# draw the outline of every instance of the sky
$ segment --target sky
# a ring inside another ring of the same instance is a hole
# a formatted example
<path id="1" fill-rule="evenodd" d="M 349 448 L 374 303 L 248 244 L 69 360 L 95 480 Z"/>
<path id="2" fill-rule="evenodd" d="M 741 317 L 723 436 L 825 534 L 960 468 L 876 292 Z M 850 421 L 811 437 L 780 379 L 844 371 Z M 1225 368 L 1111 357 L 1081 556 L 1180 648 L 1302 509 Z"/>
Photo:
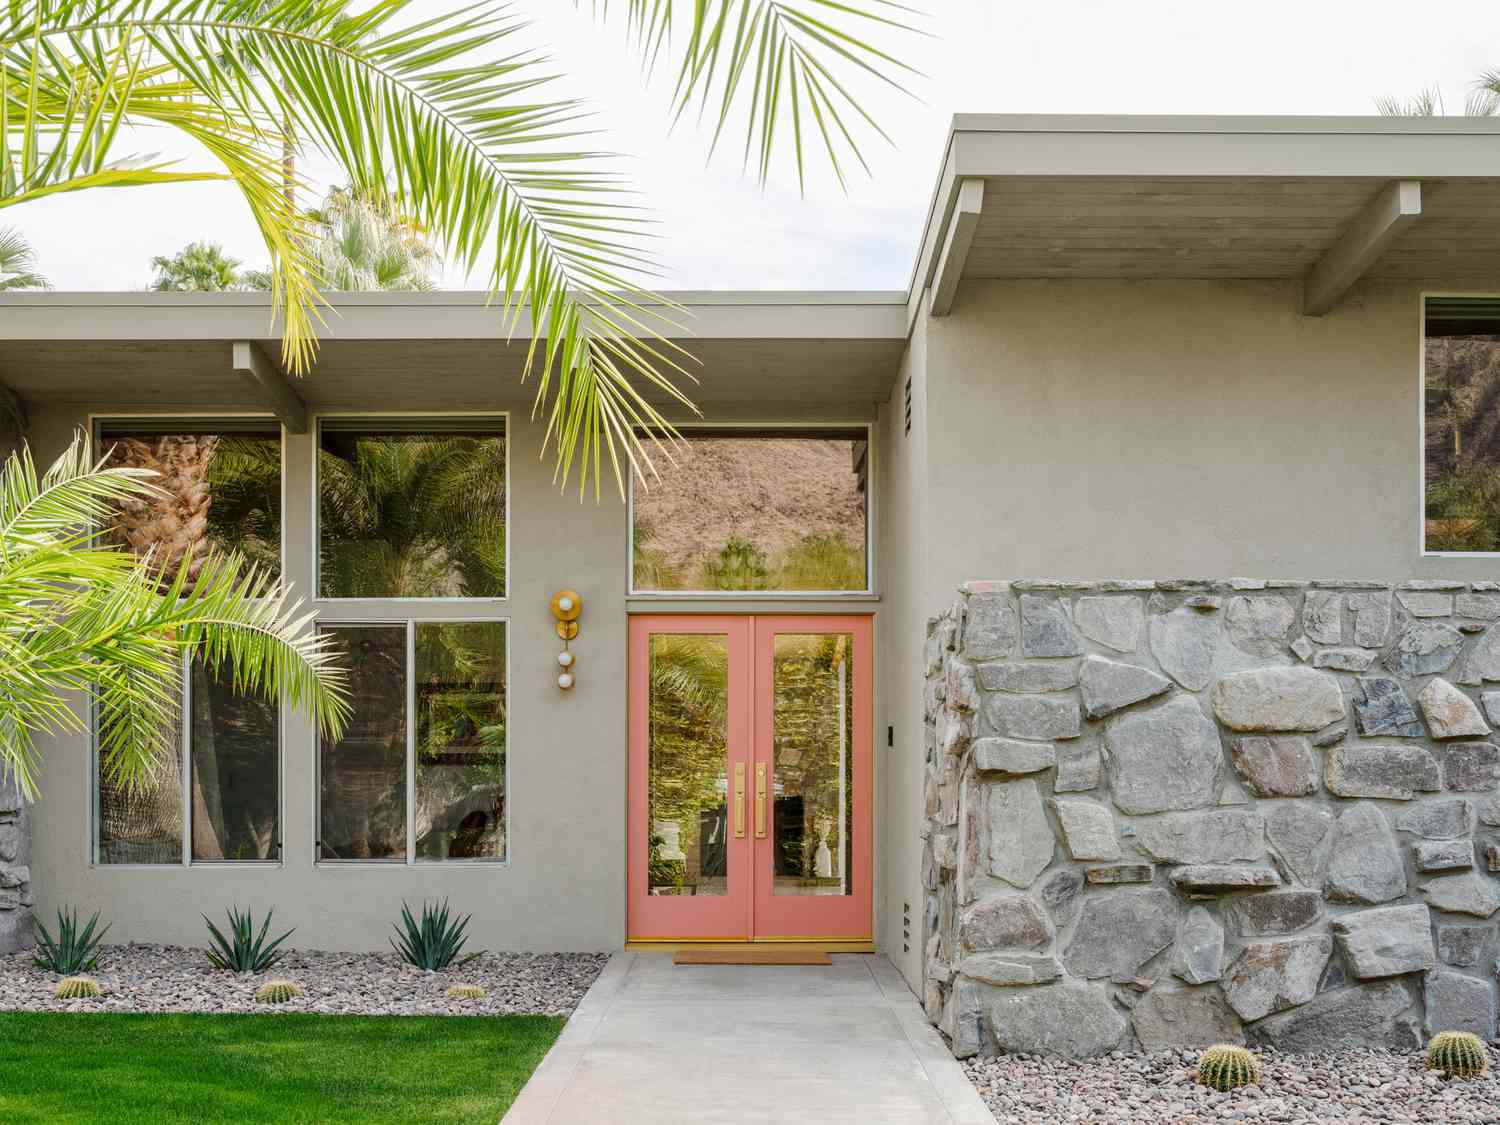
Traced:
<path id="1" fill-rule="evenodd" d="M 516 43 L 545 49 L 563 78 L 557 90 L 586 99 L 596 110 L 597 146 L 624 155 L 626 171 L 655 215 L 659 289 L 905 289 L 953 113 L 1118 113 L 1369 114 L 1377 94 L 1407 95 L 1437 85 L 1456 112 L 1477 74 L 1500 63 L 1500 17 L 1493 3 L 1455 0 L 1428 8 L 1422 20 L 1392 0 L 1266 0 L 1249 6 L 1212 0 L 1047 0 L 1018 4 L 995 0 L 908 0 L 922 8 L 926 38 L 905 37 L 895 49 L 923 75 L 910 80 L 911 96 L 865 84 L 860 94 L 891 140 L 867 139 L 868 176 L 856 169 L 845 190 L 824 174 L 799 191 L 789 149 L 764 188 L 741 170 L 735 145 L 708 160 L 707 137 L 691 123 L 669 128 L 670 76 L 646 82 L 618 27 L 602 26 L 570 0 L 515 0 L 514 8 L 534 21 Z M 232 187 L 212 184 L 81 192 L 9 209 L 2 221 L 18 226 L 38 251 L 41 270 L 59 290 L 140 290 L 150 285 L 150 260 L 200 238 L 213 240 L 250 266 L 267 261 L 258 235 Z M 204 162 L 188 150 L 154 137 L 141 140 L 142 150 L 182 156 L 190 168 Z M 447 268 L 442 279 L 447 288 L 484 288 L 485 277 Z M 304 165 L 314 181 L 337 183 L 337 169 L 311 159 Z M 419 7 L 439 9 L 458 0 L 418 0 Z"/>

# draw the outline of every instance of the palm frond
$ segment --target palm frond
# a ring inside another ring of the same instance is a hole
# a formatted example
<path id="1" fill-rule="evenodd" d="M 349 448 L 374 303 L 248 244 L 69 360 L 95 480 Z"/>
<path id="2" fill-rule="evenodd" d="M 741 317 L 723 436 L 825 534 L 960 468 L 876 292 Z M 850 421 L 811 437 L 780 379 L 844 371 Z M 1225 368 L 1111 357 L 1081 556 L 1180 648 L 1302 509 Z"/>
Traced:
<path id="1" fill-rule="evenodd" d="M 678 119 L 693 110 L 712 121 L 715 149 L 736 113 L 745 119 L 744 165 L 748 168 L 753 160 L 759 180 L 766 182 L 785 114 L 790 116 L 790 137 L 800 185 L 805 186 L 807 144 L 820 144 L 839 183 L 846 184 L 843 160 L 851 155 L 868 172 L 857 133 L 868 132 L 890 139 L 854 94 L 855 82 L 872 80 L 899 90 L 920 72 L 874 41 L 876 36 L 900 38 L 918 33 L 919 9 L 886 0 L 627 0 L 625 26 L 649 70 L 669 56 L 675 65 L 674 112 Z M 608 15 L 608 0 L 595 0 L 594 11 Z"/>

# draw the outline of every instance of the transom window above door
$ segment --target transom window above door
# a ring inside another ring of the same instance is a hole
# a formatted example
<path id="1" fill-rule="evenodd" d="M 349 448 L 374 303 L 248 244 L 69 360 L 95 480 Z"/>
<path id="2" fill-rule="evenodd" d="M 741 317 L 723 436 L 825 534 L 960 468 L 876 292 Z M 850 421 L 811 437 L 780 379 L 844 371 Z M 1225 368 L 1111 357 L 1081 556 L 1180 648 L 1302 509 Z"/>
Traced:
<path id="1" fill-rule="evenodd" d="M 830 428 L 698 429 L 684 431 L 684 441 L 672 447 L 673 462 L 657 457 L 658 477 L 632 483 L 632 593 L 861 593 L 871 589 L 868 505 L 868 430 L 863 427 Z"/>
<path id="2" fill-rule="evenodd" d="M 503 417 L 398 419 L 360 417 L 323 419 L 319 422 L 317 455 L 318 591 L 319 598 L 500 598 L 507 595 L 507 442 Z"/>

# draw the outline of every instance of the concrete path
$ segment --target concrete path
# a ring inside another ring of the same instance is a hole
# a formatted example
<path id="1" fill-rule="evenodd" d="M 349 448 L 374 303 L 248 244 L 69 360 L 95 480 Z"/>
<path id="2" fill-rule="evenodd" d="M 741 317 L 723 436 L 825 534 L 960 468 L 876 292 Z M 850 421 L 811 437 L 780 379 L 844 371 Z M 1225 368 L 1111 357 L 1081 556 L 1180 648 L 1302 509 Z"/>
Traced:
<path id="1" fill-rule="evenodd" d="M 501 1125 L 890 1125 L 994 1125 L 994 1120 L 888 959 L 878 955 L 834 955 L 832 966 L 673 966 L 669 954 L 624 952 L 611 959 Z"/>

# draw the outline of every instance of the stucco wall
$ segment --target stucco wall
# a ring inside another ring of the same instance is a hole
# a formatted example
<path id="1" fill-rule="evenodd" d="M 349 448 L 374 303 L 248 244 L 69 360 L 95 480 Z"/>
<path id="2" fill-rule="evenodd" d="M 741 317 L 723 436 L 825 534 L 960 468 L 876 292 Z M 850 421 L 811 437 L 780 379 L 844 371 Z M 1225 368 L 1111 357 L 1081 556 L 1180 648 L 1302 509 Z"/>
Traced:
<path id="1" fill-rule="evenodd" d="M 551 481 L 551 460 L 539 457 L 539 428 L 512 402 L 510 428 L 510 596 L 480 611 L 510 618 L 509 864 L 314 866 L 315 743 L 309 726 L 296 716 L 283 716 L 282 791 L 283 865 L 267 867 L 122 868 L 89 864 L 90 760 L 86 738 L 65 738 L 42 747 L 41 800 L 34 808 L 33 867 L 38 909 L 46 916 L 65 902 L 112 921 L 110 939 L 202 943 L 202 914 L 218 917 L 229 904 L 276 909 L 277 922 L 297 926 L 295 945 L 350 950 L 382 948 L 403 901 L 450 897 L 455 908 L 472 913 L 475 944 L 490 948 L 582 950 L 616 948 L 624 936 L 625 799 L 626 509 L 612 496 L 599 503 L 560 496 Z M 289 435 L 286 447 L 285 574 L 298 590 L 307 592 L 311 579 L 311 495 L 307 484 L 313 438 Z M 577 587 L 584 600 L 575 689 L 564 694 L 555 687 L 557 641 L 547 599 L 561 586 Z M 31 439 L 40 455 L 51 455 L 87 417 L 88 410 L 34 411 Z"/>
<path id="2" fill-rule="evenodd" d="M 1494 563 L 1418 556 L 1420 292 L 1485 287 L 1435 279 L 1432 285 L 1365 283 L 1325 318 L 1301 318 L 1295 283 L 1199 282 L 964 282 L 951 316 L 928 323 L 928 365 L 932 375 L 932 597 L 942 597 L 975 574 L 1045 574 L 1076 578 L 1131 574 L 1254 574 L 1269 577 L 1490 577 Z"/>

